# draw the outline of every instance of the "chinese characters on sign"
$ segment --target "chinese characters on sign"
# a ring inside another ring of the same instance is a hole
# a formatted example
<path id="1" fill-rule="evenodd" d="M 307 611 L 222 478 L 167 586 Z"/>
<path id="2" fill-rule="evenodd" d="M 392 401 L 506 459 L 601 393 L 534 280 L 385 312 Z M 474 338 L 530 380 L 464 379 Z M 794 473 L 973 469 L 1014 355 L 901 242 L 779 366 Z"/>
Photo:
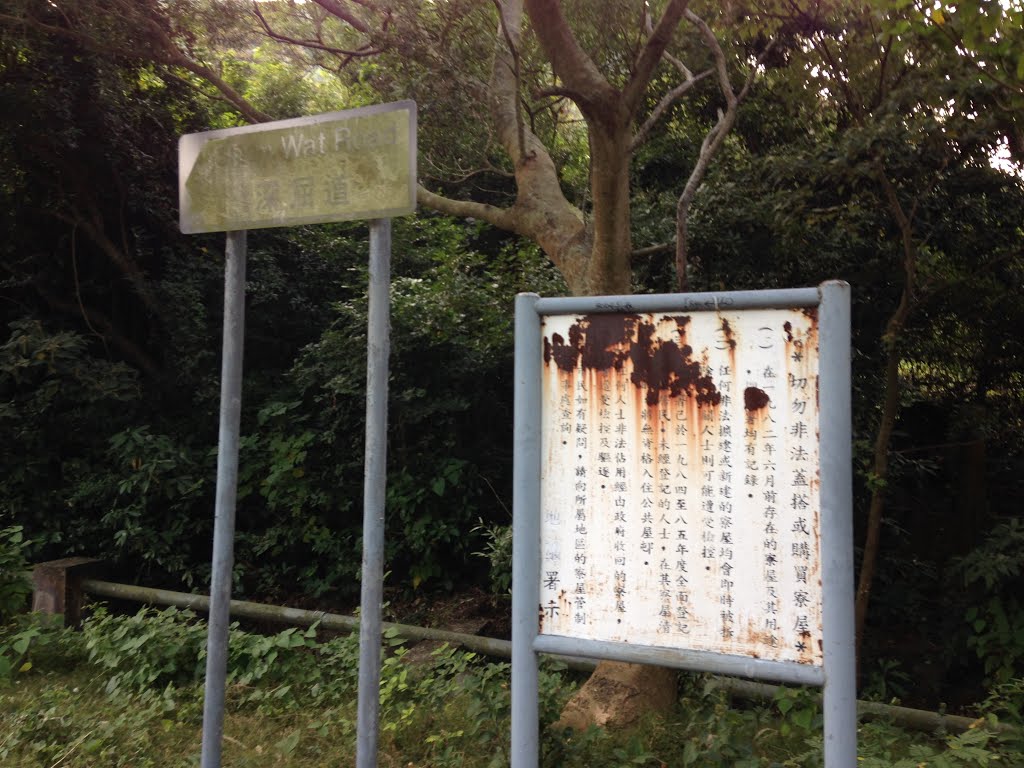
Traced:
<path id="1" fill-rule="evenodd" d="M 412 101 L 384 105 L 253 126 L 183 136 L 179 147 L 181 171 L 180 199 L 182 232 L 190 233 L 272 227 L 366 218 L 383 218 L 411 213 L 415 207 L 415 105 Z"/>
<path id="2" fill-rule="evenodd" d="M 552 315 L 543 318 L 540 633 L 695 650 L 822 665 L 818 435 L 818 330 L 816 310 L 696 311 L 678 315 L 598 314 L 584 316 Z"/>

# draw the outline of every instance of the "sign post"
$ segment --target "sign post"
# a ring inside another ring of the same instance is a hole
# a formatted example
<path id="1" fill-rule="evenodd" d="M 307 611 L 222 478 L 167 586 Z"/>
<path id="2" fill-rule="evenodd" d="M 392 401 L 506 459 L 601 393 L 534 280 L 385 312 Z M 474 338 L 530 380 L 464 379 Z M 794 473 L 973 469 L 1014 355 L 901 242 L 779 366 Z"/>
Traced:
<path id="1" fill-rule="evenodd" d="M 817 288 L 733 293 L 563 298 L 520 295 L 516 310 L 512 768 L 537 768 L 536 653 L 548 653 L 635 662 L 824 687 L 826 767 L 845 768 L 856 763 L 853 601 L 849 327 L 849 285 L 832 281 Z"/>
<path id="2" fill-rule="evenodd" d="M 364 533 L 362 563 L 357 728 L 357 768 L 374 768 L 377 763 L 376 756 L 379 731 L 379 691 L 383 592 L 387 427 L 389 332 L 389 296 L 391 237 L 390 219 L 372 221 L 370 227 L 370 250 L 366 412 L 364 478 Z"/>
<path id="3" fill-rule="evenodd" d="M 220 415 L 210 607 L 209 615 L 201 760 L 201 768 L 216 768 L 220 766 L 222 737 L 233 560 L 233 544 L 237 490 L 244 324 L 244 296 L 246 265 L 246 231 L 227 232 L 226 253 Z"/>
<path id="4" fill-rule="evenodd" d="M 405 101 L 334 113 L 182 136 L 179 143 L 180 228 L 184 234 L 227 231 L 221 405 L 210 608 L 204 705 L 201 768 L 219 768 L 221 761 L 240 430 L 246 239 L 246 230 L 371 218 L 367 377 L 366 455 L 364 478 L 364 543 L 361 612 L 357 765 L 362 768 L 376 767 L 378 725 L 386 467 L 387 395 L 389 341 L 390 217 L 414 213 L 416 200 L 416 104 Z"/>

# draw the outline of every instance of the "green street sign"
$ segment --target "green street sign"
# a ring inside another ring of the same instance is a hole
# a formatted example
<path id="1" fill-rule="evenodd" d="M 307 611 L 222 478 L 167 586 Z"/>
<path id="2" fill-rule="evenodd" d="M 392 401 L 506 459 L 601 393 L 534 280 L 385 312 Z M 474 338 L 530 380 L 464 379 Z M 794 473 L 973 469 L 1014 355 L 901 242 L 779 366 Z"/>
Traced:
<path id="1" fill-rule="evenodd" d="M 186 234 L 263 228 L 358 219 L 387 218 L 414 213 L 416 196 L 416 104 L 412 100 L 249 126 L 184 135 L 179 142 L 180 229 Z"/>

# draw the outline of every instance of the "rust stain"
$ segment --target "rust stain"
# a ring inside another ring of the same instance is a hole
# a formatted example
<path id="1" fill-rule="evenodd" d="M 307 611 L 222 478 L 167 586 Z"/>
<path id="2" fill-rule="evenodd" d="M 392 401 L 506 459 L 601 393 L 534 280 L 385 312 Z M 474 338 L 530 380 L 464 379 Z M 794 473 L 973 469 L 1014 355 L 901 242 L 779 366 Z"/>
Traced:
<path id="1" fill-rule="evenodd" d="M 772 638 L 771 632 L 758 629 L 758 622 L 756 618 L 752 618 L 747 621 L 746 631 L 739 636 L 739 643 L 756 646 L 770 646 Z M 756 658 L 758 657 L 754 651 L 749 653 Z"/>
<path id="2" fill-rule="evenodd" d="M 730 364 L 730 369 L 735 375 L 736 369 L 736 358 L 737 342 L 732 328 L 727 319 L 721 317 L 721 326 L 728 348 L 728 356 Z"/>
<path id="3" fill-rule="evenodd" d="M 726 341 L 730 349 L 734 350 L 737 344 L 731 326 L 728 321 L 729 320 L 723 318 L 721 321 L 721 328 L 726 338 Z"/>
<path id="4" fill-rule="evenodd" d="M 686 326 L 690 324 L 691 318 L 688 316 L 673 316 L 665 315 L 660 319 L 664 322 L 675 322 L 681 338 L 685 340 Z"/>
<path id="5" fill-rule="evenodd" d="M 675 321 L 680 335 L 680 342 L 657 338 L 657 325 L 634 314 L 618 315 L 585 315 L 570 327 L 567 341 L 561 334 L 553 333 L 550 340 L 544 339 L 544 363 L 553 363 L 562 371 L 571 372 L 581 365 L 584 370 L 593 371 L 622 370 L 627 359 L 632 365 L 631 381 L 637 389 L 646 389 L 646 402 L 649 407 L 657 405 L 663 392 L 673 398 L 692 393 L 699 405 L 718 405 L 722 397 L 711 377 L 703 373 L 699 362 L 692 359 L 693 348 L 681 341 L 690 318 L 686 316 L 666 316 L 661 319 Z"/>
<path id="6" fill-rule="evenodd" d="M 744 408 L 748 411 L 755 411 L 767 407 L 770 401 L 768 394 L 761 389 L 756 387 L 747 387 L 744 391 Z"/>
<path id="7" fill-rule="evenodd" d="M 553 333 L 550 342 L 545 336 L 544 343 L 544 361 L 549 364 L 553 358 L 559 369 L 566 372 L 571 372 L 575 370 L 579 352 L 574 346 L 567 345 L 563 336 L 558 333 Z"/>
<path id="8" fill-rule="evenodd" d="M 783 328 L 786 334 L 787 342 L 793 342 L 792 324 L 788 321 L 783 323 Z"/>

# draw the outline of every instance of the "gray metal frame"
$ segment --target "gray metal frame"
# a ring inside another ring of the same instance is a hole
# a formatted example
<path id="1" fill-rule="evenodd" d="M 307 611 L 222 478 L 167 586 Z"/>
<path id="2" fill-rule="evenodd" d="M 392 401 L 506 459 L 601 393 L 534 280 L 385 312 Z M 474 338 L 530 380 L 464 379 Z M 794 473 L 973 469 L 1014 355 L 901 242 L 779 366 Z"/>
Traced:
<path id="1" fill-rule="evenodd" d="M 826 768 L 848 768 L 856 763 L 856 702 L 853 567 L 850 368 L 850 287 L 843 281 L 830 281 L 813 288 L 713 293 L 594 297 L 542 298 L 535 294 L 521 294 L 516 298 L 514 439 L 512 689 L 511 768 L 535 768 L 539 763 L 539 744 L 537 654 L 541 652 L 651 664 L 790 683 L 823 686 Z M 805 308 L 819 308 L 819 356 L 821 499 L 821 555 L 824 664 L 818 667 L 700 651 L 690 651 L 538 634 L 537 602 L 540 591 L 540 521 L 542 346 L 541 318 L 546 315 Z"/>

